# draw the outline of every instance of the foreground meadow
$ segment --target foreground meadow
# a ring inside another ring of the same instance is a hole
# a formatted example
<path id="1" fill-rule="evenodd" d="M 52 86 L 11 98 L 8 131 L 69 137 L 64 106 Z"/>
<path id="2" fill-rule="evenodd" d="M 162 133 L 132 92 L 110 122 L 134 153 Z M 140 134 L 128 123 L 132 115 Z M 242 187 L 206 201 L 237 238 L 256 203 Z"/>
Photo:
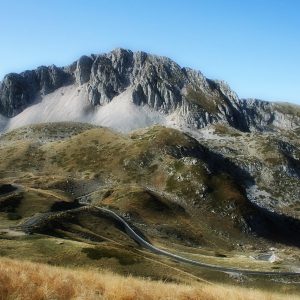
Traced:
<path id="1" fill-rule="evenodd" d="M 70 269 L 29 262 L 20 261 L 3 258 L 0 261 L 0 299 L 20 299 L 24 300 L 59 299 L 151 299 L 204 299 L 202 300 L 225 299 L 253 300 L 260 299 L 300 299 L 300 297 L 293 295 L 288 295 L 251 289 L 229 286 L 205 283 L 189 285 L 161 282 L 163 281 L 153 281 L 146 279 L 120 276 L 106 271 L 99 271 L 80 269 Z"/>

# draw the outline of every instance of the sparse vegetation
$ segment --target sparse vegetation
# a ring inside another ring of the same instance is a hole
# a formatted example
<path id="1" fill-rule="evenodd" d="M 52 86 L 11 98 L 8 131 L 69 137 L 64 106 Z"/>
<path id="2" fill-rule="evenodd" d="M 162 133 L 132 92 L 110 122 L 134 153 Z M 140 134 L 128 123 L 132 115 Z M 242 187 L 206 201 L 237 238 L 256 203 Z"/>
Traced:
<path id="1" fill-rule="evenodd" d="M 240 132 L 232 127 L 230 127 L 227 125 L 220 124 L 216 124 L 213 126 L 216 134 L 232 136 L 233 137 L 237 137 L 242 135 L 241 132 Z"/>
<path id="2" fill-rule="evenodd" d="M 299 106 L 288 103 L 277 103 L 273 105 L 275 105 L 275 109 L 280 112 L 284 114 L 287 114 L 297 116 L 295 117 L 300 117 L 300 110 Z"/>
<path id="3" fill-rule="evenodd" d="M 210 113 L 214 114 L 218 112 L 217 104 L 218 100 L 217 99 L 212 97 L 210 98 L 208 98 L 205 94 L 205 93 L 198 89 L 199 90 L 196 90 L 191 87 L 190 86 L 187 90 L 187 92 L 186 99 L 192 103 L 195 104 L 200 107 L 205 111 L 207 111 Z"/>

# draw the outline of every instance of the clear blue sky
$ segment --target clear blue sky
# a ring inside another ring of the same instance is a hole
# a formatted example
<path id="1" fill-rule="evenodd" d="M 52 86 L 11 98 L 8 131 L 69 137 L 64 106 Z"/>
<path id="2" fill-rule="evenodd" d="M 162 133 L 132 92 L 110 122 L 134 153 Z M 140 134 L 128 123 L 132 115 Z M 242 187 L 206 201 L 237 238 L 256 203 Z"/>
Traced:
<path id="1" fill-rule="evenodd" d="M 0 0 L 0 80 L 8 72 L 17 72 L 43 65 L 55 64 L 60 66 L 68 64 L 84 54 L 105 52 L 117 47 L 128 48 L 132 50 L 141 50 L 170 57 L 183 66 L 187 66 L 200 70 L 208 77 L 227 81 L 240 97 L 254 97 L 269 100 L 294 102 L 300 104 L 300 1 L 296 0 L 151 0 L 101 0 L 97 1 L 79 0 Z"/>

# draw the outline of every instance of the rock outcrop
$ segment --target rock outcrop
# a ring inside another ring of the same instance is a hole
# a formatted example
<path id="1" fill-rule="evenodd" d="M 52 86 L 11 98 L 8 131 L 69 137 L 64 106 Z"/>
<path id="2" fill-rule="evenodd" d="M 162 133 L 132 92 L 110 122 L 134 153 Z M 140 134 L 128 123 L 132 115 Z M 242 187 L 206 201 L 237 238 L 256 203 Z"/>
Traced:
<path id="1" fill-rule="evenodd" d="M 0 86 L 0 114 L 1 114 L 7 117 L 13 117 L 22 111 L 34 102 L 38 95 L 43 95 L 48 94 L 60 87 L 71 82 L 71 76 L 61 68 L 59 68 L 53 65 L 49 67 L 42 66 L 32 71 L 26 71 L 20 74 L 11 73 L 6 76 Z"/>
<path id="2" fill-rule="evenodd" d="M 227 124 L 241 131 L 288 129 L 300 126 L 300 108 L 291 109 L 289 104 L 278 104 L 257 100 L 248 100 L 240 99 L 234 91 L 223 81 L 216 81 L 205 78 L 202 73 L 188 68 L 182 68 L 172 60 L 165 57 L 154 56 L 143 52 L 134 52 L 122 49 L 117 49 L 106 54 L 86 56 L 82 56 L 79 60 L 64 68 L 59 68 L 54 66 L 46 67 L 40 67 L 32 71 L 26 71 L 20 74 L 8 74 L 0 85 L 0 114 L 9 118 L 15 116 L 36 101 L 39 95 L 46 95 L 65 85 L 74 84 L 79 86 L 86 84 L 88 99 L 93 106 L 105 105 L 128 88 L 132 90 L 132 102 L 138 106 L 147 105 L 152 109 L 167 115 L 175 114 L 186 127 L 201 128 L 211 124 L 220 123 Z"/>

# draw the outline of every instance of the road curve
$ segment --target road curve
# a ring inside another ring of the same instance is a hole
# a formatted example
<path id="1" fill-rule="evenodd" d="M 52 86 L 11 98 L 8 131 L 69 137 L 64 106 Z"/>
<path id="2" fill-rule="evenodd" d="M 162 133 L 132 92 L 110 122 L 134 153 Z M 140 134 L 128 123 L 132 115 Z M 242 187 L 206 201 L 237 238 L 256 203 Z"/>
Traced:
<path id="1" fill-rule="evenodd" d="M 153 252 L 173 259 L 177 261 L 194 265 L 205 268 L 223 272 L 228 273 L 233 273 L 254 275 L 285 276 L 299 276 L 300 272 L 290 272 L 268 271 L 257 271 L 245 269 L 241 269 L 226 267 L 210 264 L 204 263 L 180 256 L 164 250 L 157 247 L 148 242 L 135 232 L 131 227 L 123 218 L 113 211 L 109 209 L 102 207 L 91 205 L 84 201 L 78 199 L 80 204 L 91 207 L 95 208 L 100 211 L 107 214 L 115 220 L 119 222 L 124 226 L 125 230 L 129 237 L 130 237 L 140 245 L 149 250 Z M 44 213 L 28 220 L 20 226 L 20 225 L 15 228 L 22 228 L 33 227 L 38 221 L 43 219 L 44 217 L 53 214 L 49 212 L 50 213 Z M 12 185 L 18 189 L 15 190 L 21 190 L 22 187 L 18 185 Z M 77 198 L 82 198 L 81 196 Z"/>
<path id="2" fill-rule="evenodd" d="M 235 273 L 253 275 L 266 275 L 295 276 L 299 276 L 300 272 L 283 272 L 273 271 L 275 272 L 269 271 L 256 271 L 250 270 L 225 267 L 204 263 L 187 258 L 174 254 L 159 248 L 153 245 L 145 240 L 133 230 L 129 224 L 121 217 L 113 211 L 106 208 L 101 207 L 97 206 L 91 206 L 104 213 L 105 213 L 123 225 L 129 237 L 130 237 L 143 247 L 155 253 L 169 257 L 178 261 L 210 269 L 227 273 Z"/>

